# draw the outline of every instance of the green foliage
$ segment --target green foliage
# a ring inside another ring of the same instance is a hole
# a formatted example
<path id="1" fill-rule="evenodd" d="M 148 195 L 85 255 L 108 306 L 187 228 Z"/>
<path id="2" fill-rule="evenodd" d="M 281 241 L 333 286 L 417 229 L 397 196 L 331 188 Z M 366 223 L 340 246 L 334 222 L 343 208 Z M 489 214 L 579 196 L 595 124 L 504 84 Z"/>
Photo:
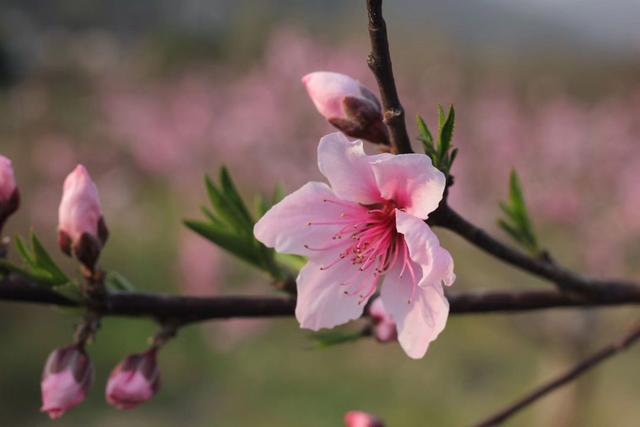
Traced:
<path id="1" fill-rule="evenodd" d="M 22 275 L 45 287 L 49 288 L 59 293 L 68 298 L 75 300 L 80 300 L 82 296 L 78 284 L 70 279 L 58 266 L 53 260 L 44 247 L 33 230 L 29 239 L 29 244 L 25 243 L 18 235 L 15 239 L 16 247 L 25 265 L 24 267 L 20 267 L 13 264 L 6 260 L 0 260 L 0 264 L 3 269 Z"/>
<path id="2" fill-rule="evenodd" d="M 252 231 L 256 221 L 240 196 L 227 169 L 223 167 L 220 172 L 218 182 L 214 182 L 211 178 L 205 176 L 205 183 L 209 200 L 211 206 L 202 208 L 206 220 L 185 220 L 184 224 L 192 230 L 206 238 L 222 248 L 256 267 L 268 272 L 276 281 L 285 277 L 275 258 L 275 252 L 255 239 Z M 282 189 L 277 189 L 270 201 L 263 198 L 257 199 L 256 204 L 257 217 L 261 216 L 274 204 L 282 198 Z"/>
<path id="3" fill-rule="evenodd" d="M 527 250 L 531 254 L 537 256 L 540 254 L 540 250 L 525 201 L 520 180 L 515 170 L 512 170 L 510 178 L 510 185 L 509 198 L 508 202 L 501 202 L 500 206 L 506 217 L 498 219 L 498 225 L 512 238 Z"/>
<path id="4" fill-rule="evenodd" d="M 108 289 L 113 291 L 122 292 L 130 292 L 135 290 L 135 286 L 125 277 L 119 273 L 113 270 L 109 270 L 106 274 L 105 283 Z"/>
<path id="5" fill-rule="evenodd" d="M 448 176 L 458 152 L 458 148 L 453 148 L 452 143 L 453 134 L 455 126 L 455 111 L 452 105 L 447 114 L 441 106 L 438 107 L 439 117 L 439 125 L 438 140 L 435 141 L 431 132 L 423 118 L 417 115 L 417 122 L 419 133 L 419 139 L 422 143 L 424 148 L 425 154 L 431 158 L 433 165 Z"/>
<path id="6" fill-rule="evenodd" d="M 313 348 L 324 348 L 356 341 L 367 336 L 367 334 L 362 330 L 355 331 L 339 330 L 333 329 L 335 330 L 330 330 L 316 333 L 309 336 L 314 342 Z"/>

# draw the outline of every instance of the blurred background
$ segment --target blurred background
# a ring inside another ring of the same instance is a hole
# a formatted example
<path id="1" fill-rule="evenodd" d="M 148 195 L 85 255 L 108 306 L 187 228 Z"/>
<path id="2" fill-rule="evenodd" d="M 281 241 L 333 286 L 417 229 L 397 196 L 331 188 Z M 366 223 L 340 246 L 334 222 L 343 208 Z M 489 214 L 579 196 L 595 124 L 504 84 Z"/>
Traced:
<path id="1" fill-rule="evenodd" d="M 8 233 L 25 235 L 32 226 L 55 254 L 57 210 L 63 179 L 79 161 L 87 166 L 97 182 L 111 235 L 102 263 L 128 277 L 138 289 L 201 295 L 274 293 L 265 278 L 181 226 L 183 218 L 200 218 L 198 207 L 206 202 L 202 178 L 227 164 L 247 200 L 271 192 L 278 182 L 289 191 L 319 176 L 314 164 L 318 138 L 331 131 L 307 98 L 299 77 L 315 69 L 348 73 L 375 89 L 365 61 L 368 48 L 364 2 L 165 0 L 60 1 L 4 0 L 0 6 L 0 153 L 13 159 L 24 201 L 22 211 L 9 222 Z M 458 118 L 454 142 L 460 149 L 450 203 L 471 220 L 497 234 L 498 201 L 506 198 L 510 169 L 518 169 L 541 242 L 561 262 L 596 276 L 640 276 L 640 147 L 640 4 L 634 0 L 507 1 L 385 1 L 395 72 L 414 136 L 413 117 L 419 112 L 435 127 L 437 104 L 455 104 Z M 118 412 L 104 403 L 104 385 L 110 369 L 126 354 L 144 349 L 155 325 L 147 321 L 106 319 L 90 354 L 97 365 L 97 382 L 87 402 L 57 422 L 66 426 L 339 426 L 346 410 L 359 409 L 376 413 L 391 426 L 461 426 L 480 420 L 622 332 L 635 318 L 636 308 L 568 310 L 515 315 L 455 316 L 422 361 L 409 360 L 397 345 L 380 345 L 370 340 L 318 350 L 293 319 L 214 322 L 185 329 L 161 354 L 164 387 L 155 400 L 132 412 Z M 44 426 L 51 422 L 38 412 L 40 371 L 49 351 L 70 341 L 76 314 L 42 307 L 0 305 L 0 425 Z M 636 426 L 640 423 L 638 349 L 632 350 L 519 415 L 509 426 Z M 436 230 L 456 259 L 457 289 L 550 287 L 499 263 L 446 232 Z M 60 263 L 73 272 L 74 264 L 59 256 Z"/>

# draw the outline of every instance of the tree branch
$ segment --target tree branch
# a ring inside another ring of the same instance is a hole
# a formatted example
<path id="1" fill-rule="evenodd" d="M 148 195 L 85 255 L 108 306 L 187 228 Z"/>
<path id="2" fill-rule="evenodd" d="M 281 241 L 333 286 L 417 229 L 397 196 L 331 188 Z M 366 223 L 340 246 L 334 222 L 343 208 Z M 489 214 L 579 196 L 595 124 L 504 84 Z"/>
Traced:
<path id="1" fill-rule="evenodd" d="M 377 81 L 384 110 L 384 121 L 389 130 L 392 151 L 396 153 L 413 153 L 406 127 L 404 110 L 399 99 L 393 74 L 386 25 L 382 15 L 382 0 L 367 0 L 367 7 L 369 22 L 368 28 L 371 46 L 371 51 L 368 57 L 367 62 Z"/>
<path id="2" fill-rule="evenodd" d="M 163 321 L 177 321 L 182 324 L 218 319 L 293 316 L 295 308 L 295 299 L 291 297 L 261 297 L 235 296 L 199 297 L 131 292 L 125 293 L 111 293 L 105 296 L 103 300 L 86 307 L 104 316 L 148 317 Z M 640 304 L 640 287 L 630 286 L 614 287 L 608 291 L 592 296 L 564 293 L 552 290 L 535 290 L 514 292 L 500 290 L 453 294 L 447 295 L 452 314 L 515 312 L 566 307 L 585 307 L 608 306 L 628 304 Z M 0 280 L 0 300 L 71 307 L 83 305 L 16 275 L 11 275 Z"/>
<path id="3" fill-rule="evenodd" d="M 566 384 L 576 379 L 588 371 L 611 357 L 623 352 L 640 339 L 640 325 L 637 325 L 621 339 L 607 346 L 580 362 L 571 369 L 547 383 L 542 385 L 508 407 L 475 426 L 478 427 L 489 427 L 499 425 L 515 414 L 524 409 L 538 400 Z"/>
<path id="4" fill-rule="evenodd" d="M 607 286 L 625 286 L 633 284 L 627 282 L 592 279 L 579 274 L 550 261 L 529 256 L 499 241 L 480 228 L 469 222 L 445 203 L 443 203 L 430 216 L 428 223 L 434 226 L 440 226 L 456 233 L 472 244 L 499 259 L 518 268 L 555 283 L 561 290 L 595 294 L 608 291 Z"/>

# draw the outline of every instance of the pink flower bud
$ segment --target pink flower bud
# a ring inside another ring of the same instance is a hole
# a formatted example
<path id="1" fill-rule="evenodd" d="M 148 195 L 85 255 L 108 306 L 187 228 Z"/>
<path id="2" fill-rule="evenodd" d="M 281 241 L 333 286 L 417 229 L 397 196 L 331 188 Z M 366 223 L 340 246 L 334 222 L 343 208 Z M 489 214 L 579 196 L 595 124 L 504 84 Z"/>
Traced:
<path id="1" fill-rule="evenodd" d="M 0 230 L 8 217 L 18 209 L 19 205 L 19 194 L 16 183 L 11 160 L 4 156 L 0 155 Z"/>
<path id="2" fill-rule="evenodd" d="M 73 253 L 87 268 L 93 268 L 102 248 L 108 237 L 108 232 L 103 218 L 97 189 L 88 172 L 84 166 L 79 165 L 67 177 L 64 184 L 62 199 L 59 208 L 59 243 L 62 250 L 69 256 Z"/>
<path id="3" fill-rule="evenodd" d="M 371 91 L 354 79 L 346 75 L 332 72 L 314 72 L 303 76 L 302 81 L 317 109 L 331 124 L 348 136 L 356 138 L 362 138 L 375 143 L 388 144 L 388 136 L 386 128 L 382 120 L 382 111 L 379 101 Z"/>
<path id="4" fill-rule="evenodd" d="M 85 351 L 76 345 L 58 349 L 51 353 L 44 368 L 41 387 L 43 405 L 40 411 L 48 413 L 51 419 L 58 419 L 67 412 L 84 401 L 94 380 L 94 372 L 92 364 Z"/>
<path id="5" fill-rule="evenodd" d="M 109 404 L 121 410 L 126 410 L 131 409 L 153 398 L 159 389 L 160 385 L 160 372 L 157 364 L 156 349 L 153 348 L 143 353 L 131 355 L 126 358 L 113 370 L 109 379 L 106 391 L 106 399 Z"/>
<path id="6" fill-rule="evenodd" d="M 369 309 L 370 314 L 374 324 L 374 335 L 379 342 L 389 342 L 397 340 L 397 331 L 396 324 L 384 308 L 381 298 L 379 297 L 374 300 Z"/>
<path id="7" fill-rule="evenodd" d="M 346 413 L 344 419 L 346 427 L 385 427 L 382 421 L 376 417 L 365 412 L 357 411 L 350 411 Z"/>

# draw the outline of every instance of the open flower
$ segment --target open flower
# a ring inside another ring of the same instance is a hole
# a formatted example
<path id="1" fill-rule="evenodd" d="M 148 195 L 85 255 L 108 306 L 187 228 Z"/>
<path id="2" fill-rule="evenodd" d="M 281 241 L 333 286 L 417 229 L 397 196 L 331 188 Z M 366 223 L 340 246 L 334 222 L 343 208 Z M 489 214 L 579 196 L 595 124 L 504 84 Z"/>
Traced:
<path id="1" fill-rule="evenodd" d="M 254 233 L 257 239 L 280 252 L 301 255 L 309 259 L 297 278 L 298 293 L 296 315 L 301 327 L 314 330 L 334 327 L 360 317 L 366 302 L 381 285 L 381 297 L 385 308 L 397 325 L 398 339 L 405 352 L 412 358 L 422 358 L 430 344 L 444 328 L 449 309 L 442 285 L 451 285 L 455 279 L 453 261 L 424 220 L 439 204 L 445 188 L 445 176 L 433 166 L 428 156 L 417 154 L 382 154 L 371 156 L 365 155 L 361 141 L 350 141 L 338 132 L 322 137 L 318 149 L 319 168 L 332 186 L 317 182 L 310 182 L 286 197 L 265 214 L 255 226 Z"/>
<path id="2" fill-rule="evenodd" d="M 61 417 L 67 412 L 84 401 L 94 380 L 94 371 L 93 366 L 84 349 L 75 344 L 68 347 L 57 349 L 49 355 L 44 370 L 41 384 L 42 400 L 42 406 L 41 411 L 47 413 L 51 419 L 57 419 Z"/>
<path id="3" fill-rule="evenodd" d="M 362 138 L 375 143 L 388 143 L 387 129 L 383 123 L 382 110 L 377 97 L 368 89 L 359 82 L 349 76 L 339 73 L 318 71 L 306 75 L 301 79 L 318 111 L 334 126 L 347 135 L 356 138 Z"/>
<path id="4" fill-rule="evenodd" d="M 157 349 L 153 348 L 141 354 L 134 354 L 129 356 L 116 366 L 110 376 L 107 386 L 106 397 L 109 404 L 119 409 L 124 410 L 131 409 L 153 398 L 160 387 L 160 372 L 157 363 Z"/>
<path id="5" fill-rule="evenodd" d="M 62 250 L 68 255 L 74 253 L 77 258 L 89 268 L 93 268 L 102 248 L 108 237 L 108 232 L 103 217 L 97 188 L 86 168 L 82 165 L 78 165 L 67 177 L 64 183 L 62 200 L 59 206 L 59 244 Z"/>

